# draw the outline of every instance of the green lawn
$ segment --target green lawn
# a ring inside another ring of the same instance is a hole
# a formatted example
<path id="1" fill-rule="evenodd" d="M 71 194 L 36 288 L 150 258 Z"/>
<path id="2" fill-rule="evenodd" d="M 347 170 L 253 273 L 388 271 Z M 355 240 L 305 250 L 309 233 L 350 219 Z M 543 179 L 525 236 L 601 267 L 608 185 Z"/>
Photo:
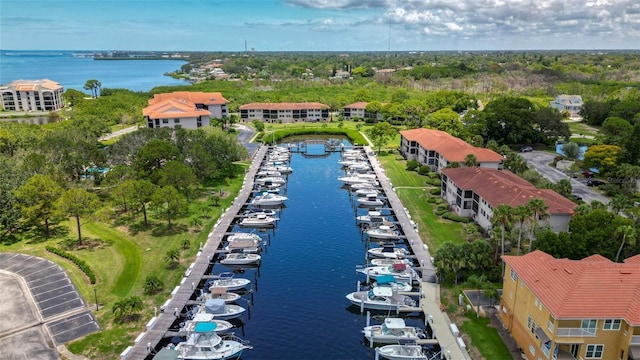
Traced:
<path id="1" fill-rule="evenodd" d="M 592 126 L 587 125 L 582 122 L 567 122 L 567 123 L 572 134 L 587 135 L 594 136 L 598 134 L 598 129 Z"/>
<path id="2" fill-rule="evenodd" d="M 513 358 L 505 345 L 496 330 L 489 325 L 489 318 L 478 318 L 471 314 L 464 322 L 461 328 L 464 332 L 470 336 L 472 345 L 476 347 L 485 358 L 491 360 L 512 360 Z"/>

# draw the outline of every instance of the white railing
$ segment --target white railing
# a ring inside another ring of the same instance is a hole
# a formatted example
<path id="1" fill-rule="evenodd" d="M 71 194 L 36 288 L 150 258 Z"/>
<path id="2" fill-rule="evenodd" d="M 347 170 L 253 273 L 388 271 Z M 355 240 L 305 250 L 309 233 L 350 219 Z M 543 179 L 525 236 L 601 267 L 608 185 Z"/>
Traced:
<path id="1" fill-rule="evenodd" d="M 556 336 L 561 337 L 595 337 L 596 335 L 596 329 L 569 328 L 558 328 L 556 332 Z"/>
<path id="2" fill-rule="evenodd" d="M 640 335 L 636 335 L 632 336 L 631 340 L 631 344 L 636 344 L 636 345 L 640 344 Z"/>

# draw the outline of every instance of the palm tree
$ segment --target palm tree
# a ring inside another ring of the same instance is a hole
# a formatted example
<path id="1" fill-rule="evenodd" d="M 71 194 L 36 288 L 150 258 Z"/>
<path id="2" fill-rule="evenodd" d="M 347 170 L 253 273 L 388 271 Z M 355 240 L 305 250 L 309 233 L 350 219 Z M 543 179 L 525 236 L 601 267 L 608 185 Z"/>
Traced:
<path id="1" fill-rule="evenodd" d="M 176 266 L 180 259 L 180 250 L 176 248 L 168 250 L 165 256 L 165 260 L 169 263 L 170 266 Z"/>
<path id="2" fill-rule="evenodd" d="M 531 212 L 533 220 L 531 224 L 531 231 L 529 241 L 529 251 L 531 251 L 532 247 L 533 234 L 533 230 L 538 227 L 539 223 L 542 219 L 546 219 L 549 215 L 548 214 L 548 205 L 541 199 L 533 199 L 528 202 L 527 206 L 528 206 Z"/>
<path id="3" fill-rule="evenodd" d="M 511 222 L 513 217 L 513 209 L 511 206 L 504 204 L 500 204 L 497 208 L 493 209 L 492 222 L 495 225 L 499 225 L 501 229 L 501 256 L 504 257 L 505 239 L 505 233 L 507 228 L 511 226 Z M 504 276 L 504 261 L 500 261 L 502 262 L 502 273 Z"/>
<path id="4" fill-rule="evenodd" d="M 477 300 L 477 317 L 479 317 L 480 309 L 480 292 L 487 287 L 487 278 L 485 274 L 480 275 L 472 274 L 467 280 L 467 285 L 472 288 L 476 290 Z"/>
<path id="5" fill-rule="evenodd" d="M 625 243 L 629 242 L 629 245 L 635 245 L 636 239 L 636 232 L 634 227 L 630 225 L 622 225 L 617 228 L 615 232 L 618 236 L 622 235 L 622 240 L 619 248 L 616 255 L 615 262 L 618 262 L 621 253 Z"/>
<path id="6" fill-rule="evenodd" d="M 513 209 L 513 220 L 519 223 L 518 235 L 517 250 L 517 255 L 520 255 L 521 245 L 521 240 L 525 222 L 531 218 L 532 214 L 531 210 L 528 206 L 524 205 L 520 205 Z"/>
<path id="7" fill-rule="evenodd" d="M 115 302 L 112 306 L 112 312 L 116 318 L 122 317 L 123 315 L 127 313 L 127 303 L 126 299 L 122 299 Z"/>
<path id="8" fill-rule="evenodd" d="M 127 310 L 128 314 L 131 315 L 140 311 L 143 307 L 143 303 L 140 297 L 136 296 L 131 296 L 123 300 L 126 302 Z"/>
<path id="9" fill-rule="evenodd" d="M 610 207 L 613 212 L 619 215 L 622 212 L 628 207 L 631 203 L 628 197 L 627 197 L 623 195 L 619 194 L 615 196 L 614 196 L 609 204 Z"/>
<path id="10" fill-rule="evenodd" d="M 568 198 L 572 196 L 572 186 L 570 181 L 566 179 L 561 179 L 555 186 L 555 190 L 561 195 Z"/>
<path id="11" fill-rule="evenodd" d="M 478 162 L 477 157 L 473 154 L 469 154 L 465 157 L 464 164 L 467 167 L 476 167 L 479 165 Z"/>

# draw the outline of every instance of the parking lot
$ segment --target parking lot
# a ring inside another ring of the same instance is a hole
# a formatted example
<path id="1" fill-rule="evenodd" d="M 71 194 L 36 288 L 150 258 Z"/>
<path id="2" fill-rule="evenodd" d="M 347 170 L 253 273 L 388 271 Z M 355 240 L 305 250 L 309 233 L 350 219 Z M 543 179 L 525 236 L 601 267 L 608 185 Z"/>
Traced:
<path id="1" fill-rule="evenodd" d="M 0 253 L 0 289 L 0 311 L 3 315 L 0 319 L 0 347 L 3 359 L 58 359 L 57 346 L 91 333 L 100 329 L 99 325 L 84 300 L 79 294 L 63 269 L 49 260 L 22 254 Z"/>

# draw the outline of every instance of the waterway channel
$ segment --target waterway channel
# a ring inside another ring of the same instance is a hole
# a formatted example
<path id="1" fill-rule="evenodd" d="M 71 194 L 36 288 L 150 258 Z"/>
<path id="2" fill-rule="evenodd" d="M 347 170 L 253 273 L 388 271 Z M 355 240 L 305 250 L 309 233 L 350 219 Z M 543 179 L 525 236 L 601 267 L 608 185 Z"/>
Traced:
<path id="1" fill-rule="evenodd" d="M 360 309 L 351 305 L 344 295 L 356 290 L 356 282 L 365 280 L 363 275 L 356 273 L 356 266 L 365 264 L 367 244 L 355 222 L 355 214 L 364 214 L 367 210 L 354 207 L 353 197 L 337 178 L 345 174 L 339 164 L 340 152 L 334 152 L 325 157 L 307 157 L 295 152 L 291 157 L 293 172 L 288 178 L 286 207 L 279 211 L 280 220 L 275 229 L 267 233 L 270 237 L 269 244 L 262 253 L 262 262 L 259 269 L 247 269 L 234 276 L 257 280 L 257 288 L 253 295 L 254 304 L 250 308 L 250 316 L 244 316 L 245 327 L 235 333 L 250 342 L 254 349 L 243 352 L 242 360 L 259 359 L 374 359 L 374 353 L 365 342 L 361 332 L 367 317 L 360 314 Z M 423 319 L 417 316 L 406 320 L 408 325 L 423 326 Z M 231 270 L 220 264 L 215 264 L 212 273 L 217 274 Z M 318 146 L 322 153 L 322 146 L 310 145 L 309 152 L 316 151 L 310 147 Z M 248 231 L 235 227 L 233 231 Z"/>

